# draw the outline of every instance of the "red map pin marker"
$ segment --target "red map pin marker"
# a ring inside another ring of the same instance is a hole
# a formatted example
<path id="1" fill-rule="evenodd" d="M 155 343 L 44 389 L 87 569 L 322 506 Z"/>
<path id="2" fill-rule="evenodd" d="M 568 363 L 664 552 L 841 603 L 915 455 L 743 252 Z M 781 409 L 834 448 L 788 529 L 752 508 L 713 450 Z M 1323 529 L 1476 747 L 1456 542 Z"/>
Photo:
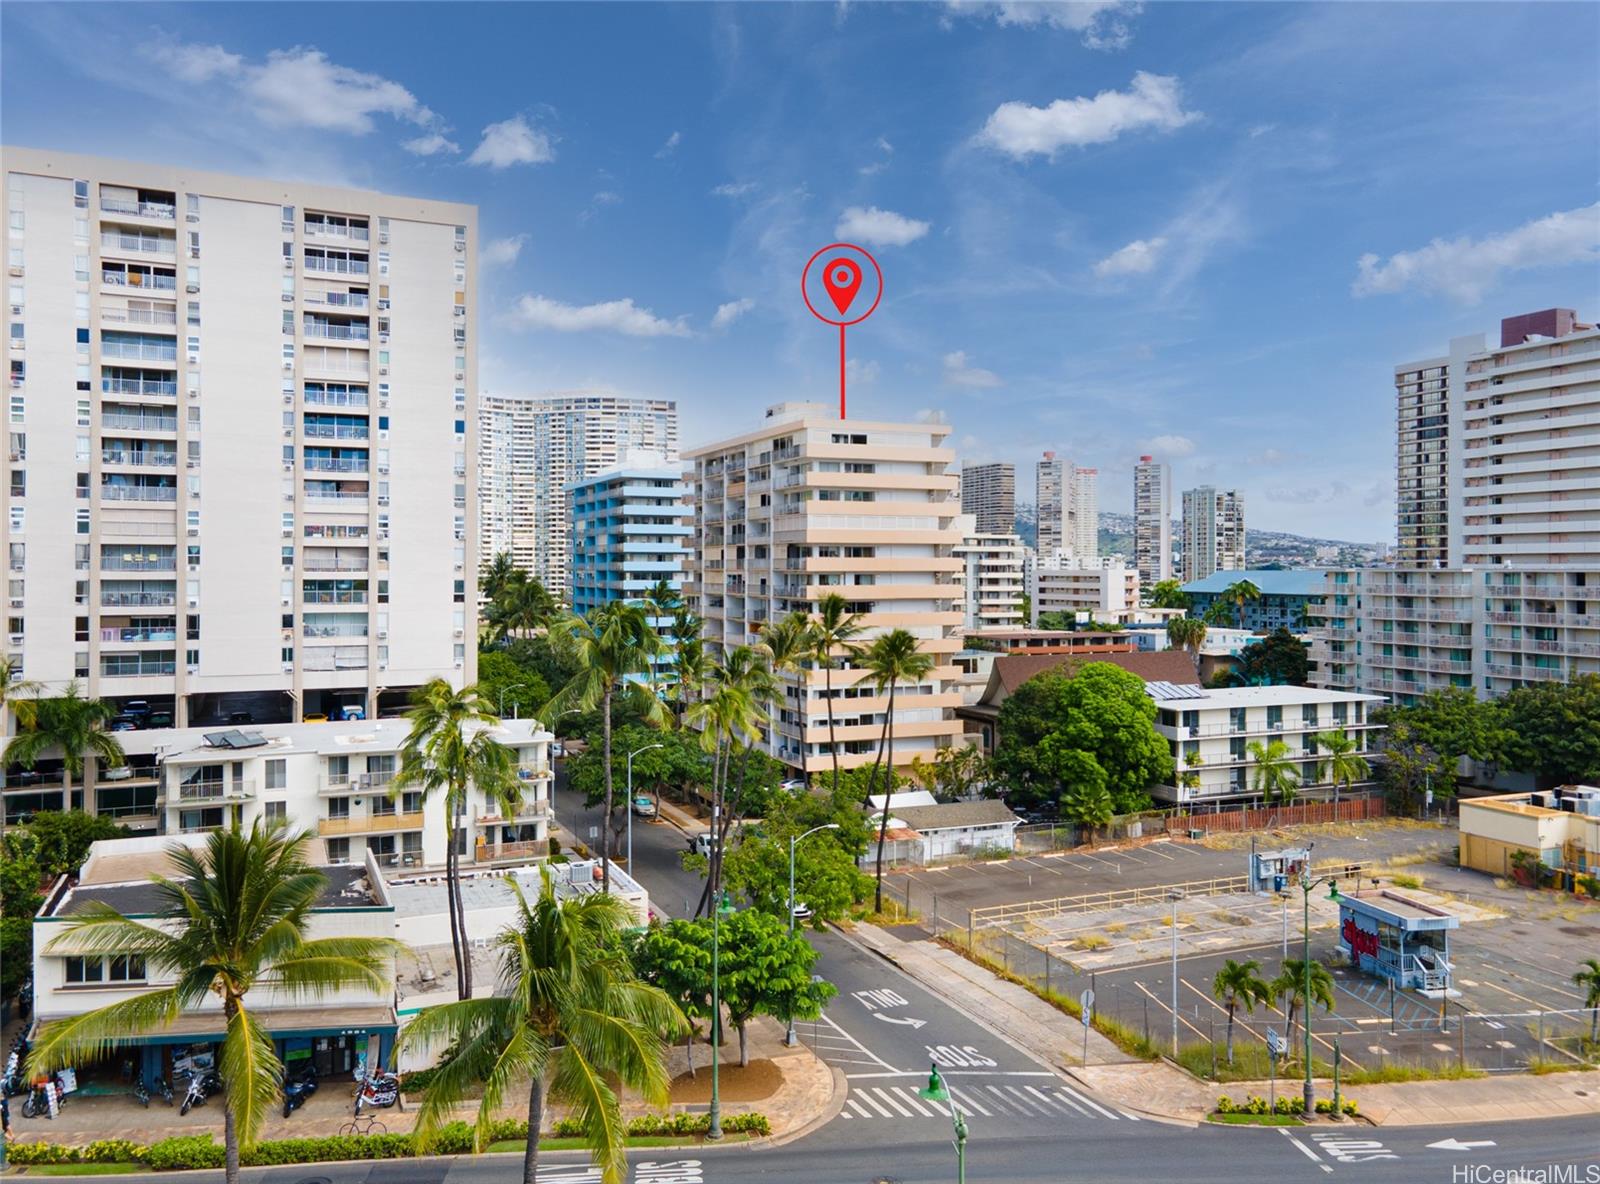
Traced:
<path id="1" fill-rule="evenodd" d="M 840 316 L 844 315 L 859 291 L 862 281 L 861 267 L 851 259 L 840 257 L 828 263 L 823 273 L 823 283 Z"/>

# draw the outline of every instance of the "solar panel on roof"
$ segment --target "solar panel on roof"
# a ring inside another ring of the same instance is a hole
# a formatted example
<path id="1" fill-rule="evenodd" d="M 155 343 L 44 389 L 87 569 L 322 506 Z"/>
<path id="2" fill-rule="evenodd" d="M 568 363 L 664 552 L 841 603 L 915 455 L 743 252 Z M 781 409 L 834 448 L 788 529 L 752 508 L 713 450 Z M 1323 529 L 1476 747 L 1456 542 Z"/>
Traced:
<path id="1" fill-rule="evenodd" d="M 1157 680 L 1146 682 L 1146 691 L 1155 701 L 1168 701 L 1202 699 L 1207 697 L 1205 690 L 1197 685 L 1183 685 Z"/>
<path id="2" fill-rule="evenodd" d="M 204 741 L 208 746 L 217 748 L 244 749 L 263 746 L 268 742 L 262 734 L 255 732 L 246 732 L 235 728 L 220 732 L 204 734 Z"/>

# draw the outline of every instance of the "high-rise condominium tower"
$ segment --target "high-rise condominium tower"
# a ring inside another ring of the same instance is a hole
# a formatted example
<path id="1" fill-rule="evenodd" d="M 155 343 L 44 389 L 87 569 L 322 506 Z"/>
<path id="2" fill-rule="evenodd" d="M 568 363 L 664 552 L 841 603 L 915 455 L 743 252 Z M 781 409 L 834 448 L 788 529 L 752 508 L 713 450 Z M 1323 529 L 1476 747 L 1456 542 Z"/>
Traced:
<path id="1" fill-rule="evenodd" d="M 676 404 L 670 400 L 626 397 L 602 392 L 578 391 L 534 397 L 483 396 L 481 411 L 480 454 L 484 496 L 479 510 L 483 521 L 483 559 L 507 550 L 558 598 L 570 595 L 570 489 L 576 481 L 618 468 L 623 463 L 651 466 L 672 465 L 678 462 L 678 426 Z"/>
<path id="2" fill-rule="evenodd" d="M 1171 528 L 1172 494 L 1170 465 L 1142 455 L 1134 470 L 1134 512 L 1135 558 L 1141 581 L 1147 587 L 1172 578 L 1172 551 Z"/>
<path id="3" fill-rule="evenodd" d="M 989 463 L 964 466 L 961 473 L 961 505 L 963 513 L 974 515 L 977 532 L 987 535 L 1009 535 L 1015 532 L 1015 466 L 1008 463 Z"/>
<path id="4" fill-rule="evenodd" d="M 1186 582 L 1204 579 L 1216 571 L 1245 569 L 1246 537 L 1242 494 L 1232 490 L 1218 490 L 1209 485 L 1184 491 L 1182 505 L 1182 575 Z"/>
<path id="5" fill-rule="evenodd" d="M 1094 469 L 1077 468 L 1070 460 L 1059 460 L 1054 452 L 1046 452 L 1036 466 L 1037 553 L 1046 557 L 1063 550 L 1080 559 L 1092 561 L 1098 554 L 1098 472 Z"/>
<path id="6" fill-rule="evenodd" d="M 1591 564 L 1600 553 L 1600 513 L 1583 494 L 1600 486 L 1600 329 L 1577 321 L 1573 310 L 1549 309 L 1503 319 L 1499 349 L 1491 349 L 1482 335 L 1453 339 L 1448 354 L 1395 367 L 1399 430 L 1397 484 L 1398 562 L 1403 566 L 1451 567 L 1466 564 Z"/>
<path id="7" fill-rule="evenodd" d="M 841 420 L 823 403 L 789 403 L 770 407 L 764 422 L 742 434 L 687 451 L 694 468 L 696 538 L 685 598 L 705 622 L 705 640 L 714 653 L 758 641 L 761 627 L 794 611 L 814 612 L 820 599 L 837 592 L 860 619 L 863 643 L 894 628 L 908 630 L 937 664 L 919 684 L 899 684 L 895 699 L 894 761 L 931 760 L 939 747 L 958 742 L 962 726 L 951 714 L 960 701 L 953 658 L 960 646 L 963 559 L 955 551 L 964 542 L 946 424 Z M 809 668 L 784 675 L 790 689 L 763 729 L 763 747 L 790 766 L 817 775 L 832 766 L 824 670 Z M 843 768 L 870 764 L 878 751 L 889 696 L 872 691 L 865 671 L 855 664 L 832 670 L 834 726 Z"/>
<path id="8" fill-rule="evenodd" d="M 1071 471 L 1069 514 L 1069 544 L 1076 558 L 1087 563 L 1098 558 L 1098 526 L 1099 512 L 1098 489 L 1098 469 L 1073 467 Z"/>
<path id="9" fill-rule="evenodd" d="M 284 181 L 248 179 L 30 149 L 6 148 L 10 428 L 8 509 L 3 527 L 9 559 L 9 653 L 25 677 L 57 691 L 71 681 L 153 726 L 376 713 L 402 707 L 410 689 L 436 677 L 473 682 L 476 653 L 464 599 L 477 570 L 476 463 L 475 207 Z"/>
<path id="10" fill-rule="evenodd" d="M 1054 452 L 1048 451 L 1036 464 L 1036 500 L 1037 552 L 1042 555 L 1050 555 L 1068 546 L 1067 523 L 1067 472 L 1071 467 L 1070 462 L 1060 461 Z"/>

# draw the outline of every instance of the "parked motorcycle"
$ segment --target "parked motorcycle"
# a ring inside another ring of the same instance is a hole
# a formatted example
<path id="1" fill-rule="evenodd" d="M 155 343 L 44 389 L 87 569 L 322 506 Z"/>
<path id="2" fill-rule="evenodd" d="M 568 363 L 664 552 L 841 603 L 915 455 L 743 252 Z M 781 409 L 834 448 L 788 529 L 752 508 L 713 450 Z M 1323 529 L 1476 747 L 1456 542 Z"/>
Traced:
<path id="1" fill-rule="evenodd" d="M 359 1085 L 356 1096 L 355 1112 L 358 1116 L 364 1106 L 370 1109 L 390 1107 L 395 1104 L 399 1095 L 399 1079 L 396 1075 L 379 1071 L 377 1075 L 365 1078 Z"/>
<path id="2" fill-rule="evenodd" d="M 313 1069 L 308 1064 L 304 1069 L 291 1073 L 286 1073 L 282 1089 L 283 1095 L 283 1117 L 288 1118 L 295 1109 L 299 1109 L 317 1089 L 317 1083 Z"/>
<path id="3" fill-rule="evenodd" d="M 50 1107 L 50 1097 L 48 1092 L 59 1089 L 54 1081 L 50 1080 L 32 1085 L 21 1107 L 22 1117 L 29 1118 L 44 1116 L 53 1118 Z M 56 1104 L 58 1110 L 64 1102 L 58 1092 Z"/>
<path id="4" fill-rule="evenodd" d="M 186 1094 L 179 1111 L 180 1115 L 186 1115 L 192 1107 L 204 1105 L 209 1097 L 222 1092 L 223 1085 L 220 1076 L 213 1070 L 203 1070 L 192 1077 Z"/>
<path id="5" fill-rule="evenodd" d="M 148 1109 L 150 1102 L 150 1094 L 143 1077 L 139 1076 L 134 1079 L 133 1096 L 144 1108 Z"/>

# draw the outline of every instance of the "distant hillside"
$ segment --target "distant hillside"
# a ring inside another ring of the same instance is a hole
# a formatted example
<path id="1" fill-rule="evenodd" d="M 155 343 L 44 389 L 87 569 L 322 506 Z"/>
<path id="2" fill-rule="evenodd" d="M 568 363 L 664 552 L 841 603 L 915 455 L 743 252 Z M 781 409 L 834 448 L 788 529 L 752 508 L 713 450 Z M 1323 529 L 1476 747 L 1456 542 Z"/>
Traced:
<path id="1" fill-rule="evenodd" d="M 1378 560 L 1378 544 L 1304 536 L 1284 532 L 1249 529 L 1247 541 L 1247 565 L 1254 568 L 1329 566 L 1365 566 Z M 1099 546 L 1102 555 L 1122 555 L 1131 561 L 1134 555 L 1133 515 L 1102 511 L 1099 516 Z M 1024 504 L 1017 507 L 1017 533 L 1031 546 L 1035 546 L 1037 537 L 1034 506 Z M 1173 536 L 1175 547 L 1180 536 L 1180 522 L 1173 520 Z"/>

